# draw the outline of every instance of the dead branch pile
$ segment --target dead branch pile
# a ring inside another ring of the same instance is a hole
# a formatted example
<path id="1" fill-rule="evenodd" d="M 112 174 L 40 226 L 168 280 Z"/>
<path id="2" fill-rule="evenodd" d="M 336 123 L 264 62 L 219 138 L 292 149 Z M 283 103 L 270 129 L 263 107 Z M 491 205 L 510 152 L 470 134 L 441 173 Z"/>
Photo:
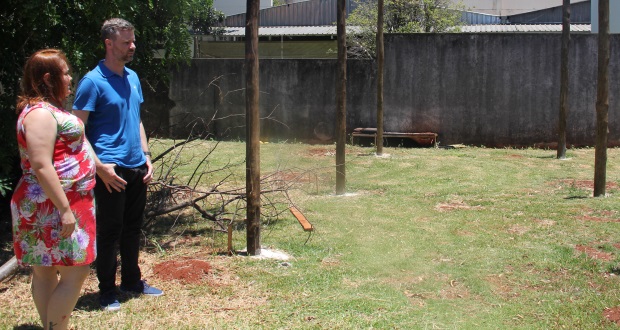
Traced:
<path id="1" fill-rule="evenodd" d="M 155 168 L 154 180 L 149 186 L 145 223 L 145 227 L 151 225 L 161 216 L 173 214 L 179 215 L 188 210 L 196 211 L 203 219 L 213 222 L 216 231 L 226 232 L 229 224 L 236 222 L 241 223 L 245 221 L 246 198 L 245 177 L 241 178 L 239 174 L 239 166 L 246 166 L 243 161 L 235 163 L 229 162 L 214 169 L 210 164 L 210 159 L 216 157 L 214 153 L 219 143 L 214 141 L 210 147 L 205 148 L 205 143 L 202 143 L 199 151 L 191 144 L 199 138 L 189 138 L 173 145 L 158 155 L 152 160 Z M 307 178 L 312 176 L 312 172 L 302 172 L 290 170 L 277 170 L 261 177 L 261 219 L 277 219 L 294 204 L 289 195 L 289 191 L 301 182 L 309 182 Z M 179 176 L 179 168 L 190 164 L 196 164 L 189 175 Z M 191 158 L 186 157 L 191 153 Z"/>

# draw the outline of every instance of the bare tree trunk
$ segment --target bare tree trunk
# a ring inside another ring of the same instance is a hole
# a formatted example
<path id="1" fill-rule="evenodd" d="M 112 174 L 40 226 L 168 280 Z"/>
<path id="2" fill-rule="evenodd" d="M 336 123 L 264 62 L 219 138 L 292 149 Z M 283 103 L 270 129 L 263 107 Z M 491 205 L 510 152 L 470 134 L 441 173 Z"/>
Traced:
<path id="1" fill-rule="evenodd" d="M 561 53 L 560 102 L 558 133 L 557 158 L 562 159 L 566 158 L 566 128 L 567 124 L 568 102 L 569 74 L 569 55 L 570 33 L 570 0 L 563 0 L 562 38 Z"/>
<path id="2" fill-rule="evenodd" d="M 377 31 L 376 42 L 377 64 L 377 119 L 376 148 L 377 155 L 381 156 L 383 153 L 383 137 L 384 127 L 383 123 L 384 111 L 383 105 L 384 105 L 384 61 L 384 37 L 383 33 L 384 13 L 384 0 L 378 0 L 378 10 Z"/>
<path id="3" fill-rule="evenodd" d="M 246 94 L 246 186 L 247 208 L 247 251 L 249 255 L 260 255 L 260 190 L 260 146 L 259 142 L 260 136 L 259 113 L 259 66 L 258 43 L 258 20 L 260 0 L 247 0 L 245 43 Z"/>
<path id="4" fill-rule="evenodd" d="M 594 197 L 604 196 L 606 192 L 606 174 L 607 152 L 608 119 L 609 97 L 609 77 L 608 73 L 610 56 L 609 23 L 609 0 L 599 0 L 599 6 L 598 13 L 599 17 L 598 50 L 598 72 L 597 95 L 596 107 L 597 119 L 597 125 L 595 155 L 594 192 Z"/>
<path id="5" fill-rule="evenodd" d="M 347 60 L 346 47 L 346 0 L 337 0 L 337 27 L 338 49 L 338 59 L 336 100 L 337 104 L 336 133 L 337 137 L 336 154 L 336 194 L 341 195 L 345 193 L 346 185 L 345 158 L 346 132 L 346 88 L 347 84 L 346 71 Z"/>

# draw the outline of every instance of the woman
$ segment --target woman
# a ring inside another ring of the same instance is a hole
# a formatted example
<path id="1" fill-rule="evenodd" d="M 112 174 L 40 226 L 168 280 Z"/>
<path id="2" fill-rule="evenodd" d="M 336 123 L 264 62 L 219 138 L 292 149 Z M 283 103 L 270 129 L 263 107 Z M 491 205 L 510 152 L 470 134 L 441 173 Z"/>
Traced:
<path id="1" fill-rule="evenodd" d="M 90 146 L 84 136 L 84 125 L 78 118 L 63 109 L 62 104 L 70 94 L 71 77 L 67 59 L 61 51 L 53 49 L 44 49 L 34 53 L 26 62 L 16 109 L 18 114 L 17 136 L 23 174 L 12 197 L 11 203 L 14 249 L 19 264 L 32 266 L 33 273 L 32 286 L 32 297 L 45 329 L 67 329 L 69 317 L 78 299 L 82 285 L 90 271 L 89 264 L 95 260 L 95 219 L 92 189 L 95 183 L 95 165 Z"/>

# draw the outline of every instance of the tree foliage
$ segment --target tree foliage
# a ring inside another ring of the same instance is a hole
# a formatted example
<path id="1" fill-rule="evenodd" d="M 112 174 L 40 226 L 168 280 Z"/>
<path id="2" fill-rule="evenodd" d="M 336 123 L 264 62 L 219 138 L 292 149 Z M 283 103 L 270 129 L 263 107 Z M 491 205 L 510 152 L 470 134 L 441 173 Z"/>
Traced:
<path id="1" fill-rule="evenodd" d="M 84 74 L 95 66 L 104 55 L 103 43 L 100 39 L 100 27 L 104 20 L 113 17 L 121 17 L 133 23 L 136 28 L 137 50 L 134 60 L 128 65 L 140 73 L 145 89 L 160 83 L 167 83 L 170 66 L 189 60 L 191 56 L 191 32 L 209 33 L 222 16 L 212 9 L 213 0 L 115 0 L 105 1 L 83 0 L 5 0 L 0 9 L 0 98 L 0 140 L 4 147 L 0 153 L 0 179 L 11 176 L 11 172 L 16 170 L 15 113 L 15 104 L 24 62 L 30 54 L 39 49 L 51 47 L 61 49 L 66 53 L 74 72 L 74 84 Z M 164 50 L 162 58 L 155 58 L 155 50 Z"/>
<path id="2" fill-rule="evenodd" d="M 462 24 L 461 17 L 461 11 L 465 7 L 461 4 L 456 4 L 449 0 L 385 0 L 384 13 L 384 33 L 426 33 L 459 32 Z M 359 27 L 354 32 L 349 34 L 349 57 L 375 58 L 377 23 L 377 0 L 357 0 L 359 6 L 349 15 L 348 25 Z"/>

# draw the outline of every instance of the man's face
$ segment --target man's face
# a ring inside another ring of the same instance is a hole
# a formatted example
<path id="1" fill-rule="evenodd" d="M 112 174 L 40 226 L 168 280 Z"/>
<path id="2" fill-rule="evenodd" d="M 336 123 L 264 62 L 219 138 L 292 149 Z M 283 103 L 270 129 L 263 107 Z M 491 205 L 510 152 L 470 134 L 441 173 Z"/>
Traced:
<path id="1" fill-rule="evenodd" d="M 110 42 L 107 47 L 112 51 L 112 55 L 115 59 L 124 63 L 130 62 L 133 58 L 136 48 L 134 30 L 120 30 L 113 39 L 108 39 Z"/>

